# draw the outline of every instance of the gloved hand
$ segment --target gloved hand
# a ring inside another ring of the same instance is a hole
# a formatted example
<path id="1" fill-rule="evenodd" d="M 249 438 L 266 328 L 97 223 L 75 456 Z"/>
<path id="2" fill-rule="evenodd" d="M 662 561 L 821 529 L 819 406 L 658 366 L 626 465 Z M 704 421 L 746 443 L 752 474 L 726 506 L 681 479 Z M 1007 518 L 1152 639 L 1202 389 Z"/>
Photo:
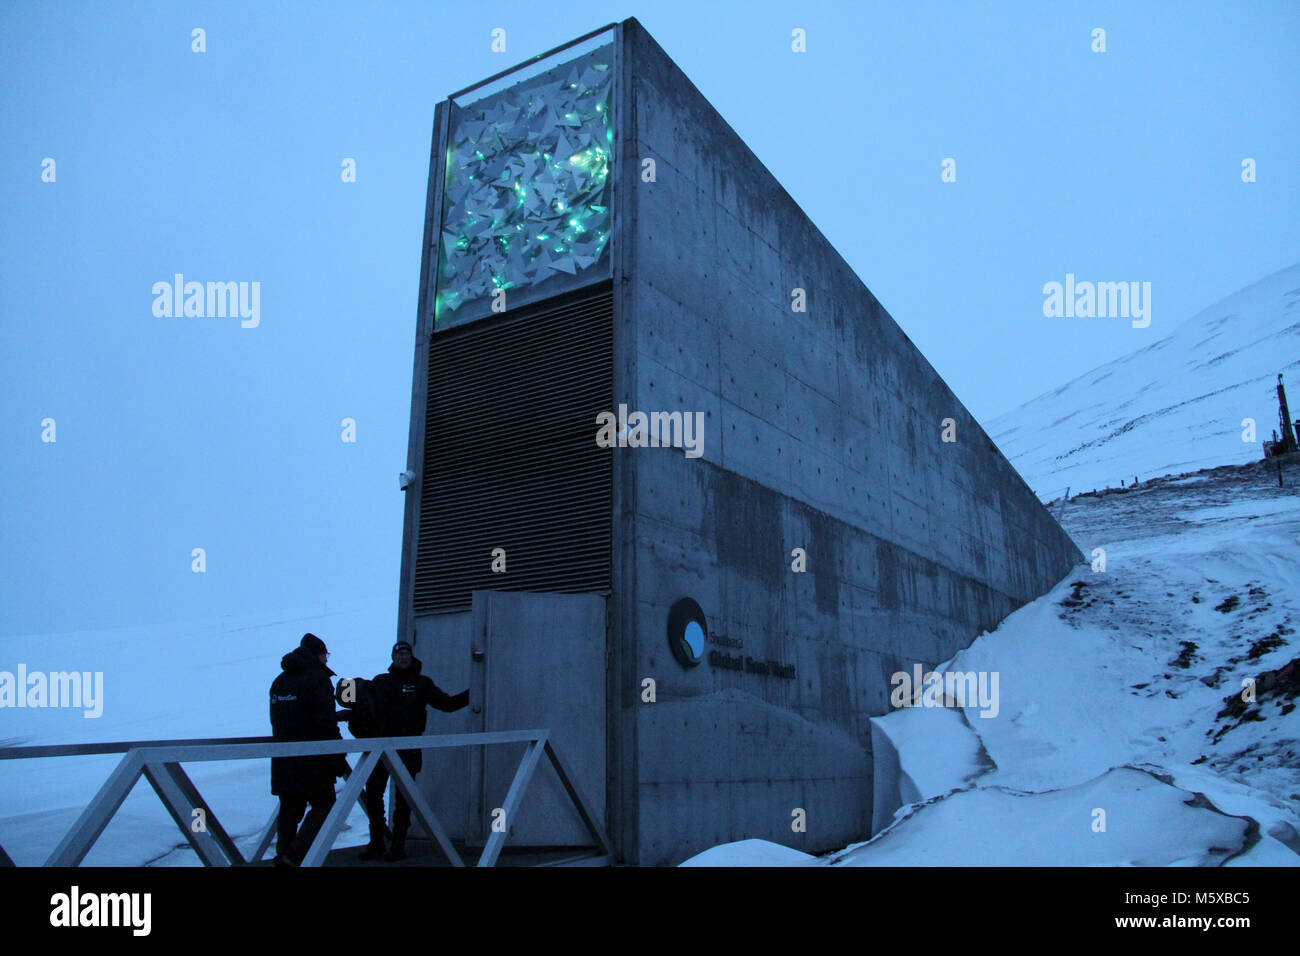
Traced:
<path id="1" fill-rule="evenodd" d="M 351 773 L 351 768 L 346 758 L 346 754 L 337 754 L 336 757 L 334 776 L 345 779 L 349 777 Z"/>

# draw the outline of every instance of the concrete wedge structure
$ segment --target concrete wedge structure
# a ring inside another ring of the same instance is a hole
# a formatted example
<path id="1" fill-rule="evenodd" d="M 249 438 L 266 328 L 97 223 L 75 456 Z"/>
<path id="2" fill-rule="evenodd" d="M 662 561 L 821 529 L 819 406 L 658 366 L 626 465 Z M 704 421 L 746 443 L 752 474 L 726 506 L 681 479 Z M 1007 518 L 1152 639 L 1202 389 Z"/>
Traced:
<path id="1" fill-rule="evenodd" d="M 470 708 L 435 720 L 431 733 L 547 727 L 624 863 L 674 864 L 716 843 L 760 837 L 814 853 L 869 836 L 872 819 L 871 718 L 890 709 L 891 675 L 939 663 L 1058 582 L 1083 556 L 875 297 L 752 152 L 638 23 L 627 19 L 447 99 L 436 109 L 417 328 L 399 629 L 441 687 L 471 687 Z M 427 759 L 421 785 L 454 838 L 479 845 L 491 834 L 514 758 L 439 753 Z M 583 839 L 560 786 L 539 772 L 527 811 L 506 823 L 512 845 L 565 846 Z"/>

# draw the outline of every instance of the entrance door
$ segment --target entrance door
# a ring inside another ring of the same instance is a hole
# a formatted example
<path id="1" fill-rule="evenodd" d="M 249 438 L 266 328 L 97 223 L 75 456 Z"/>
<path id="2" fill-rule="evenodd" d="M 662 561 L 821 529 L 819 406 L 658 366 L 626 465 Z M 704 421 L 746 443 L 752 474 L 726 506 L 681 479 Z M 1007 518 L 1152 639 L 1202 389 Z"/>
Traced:
<path id="1" fill-rule="evenodd" d="M 472 596 L 470 706 L 473 729 L 487 731 L 550 729 L 553 744 L 597 820 L 605 826 L 606 599 L 604 595 L 477 591 Z M 506 846 L 582 846 L 592 842 L 548 761 L 543 758 L 513 819 L 504 821 L 508 831 Z M 481 746 L 471 758 L 470 841 L 481 844 L 490 835 L 494 810 L 501 807 L 526 745 Z"/>

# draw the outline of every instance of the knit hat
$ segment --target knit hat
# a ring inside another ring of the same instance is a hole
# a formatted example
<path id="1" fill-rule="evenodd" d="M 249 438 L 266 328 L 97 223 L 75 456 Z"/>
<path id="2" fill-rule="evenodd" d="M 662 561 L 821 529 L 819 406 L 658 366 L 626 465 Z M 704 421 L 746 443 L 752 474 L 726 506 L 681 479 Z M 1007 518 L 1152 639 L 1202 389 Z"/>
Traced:
<path id="1" fill-rule="evenodd" d="M 318 637 L 311 633 L 305 633 L 299 646 L 304 649 L 315 655 L 326 654 L 328 653 L 325 643 Z"/>
<path id="2" fill-rule="evenodd" d="M 399 650 L 404 649 L 413 654 L 413 649 L 411 643 L 404 641 L 398 641 L 392 648 L 391 656 L 395 658 Z"/>

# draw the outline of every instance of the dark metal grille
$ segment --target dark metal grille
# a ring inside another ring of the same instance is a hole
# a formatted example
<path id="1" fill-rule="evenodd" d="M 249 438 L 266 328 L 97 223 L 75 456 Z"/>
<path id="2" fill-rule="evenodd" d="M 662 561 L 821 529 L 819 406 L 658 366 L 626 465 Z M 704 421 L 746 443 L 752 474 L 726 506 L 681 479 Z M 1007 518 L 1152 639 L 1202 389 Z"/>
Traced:
<path id="1" fill-rule="evenodd" d="M 613 409 L 612 358 L 613 296 L 609 283 L 435 335 L 430 346 L 428 399 L 414 592 L 415 613 L 468 610 L 472 590 L 601 591 L 609 589 L 612 527 L 612 451 L 596 447 L 597 413 Z M 506 573 L 492 573 L 493 548 L 506 550 Z"/>

